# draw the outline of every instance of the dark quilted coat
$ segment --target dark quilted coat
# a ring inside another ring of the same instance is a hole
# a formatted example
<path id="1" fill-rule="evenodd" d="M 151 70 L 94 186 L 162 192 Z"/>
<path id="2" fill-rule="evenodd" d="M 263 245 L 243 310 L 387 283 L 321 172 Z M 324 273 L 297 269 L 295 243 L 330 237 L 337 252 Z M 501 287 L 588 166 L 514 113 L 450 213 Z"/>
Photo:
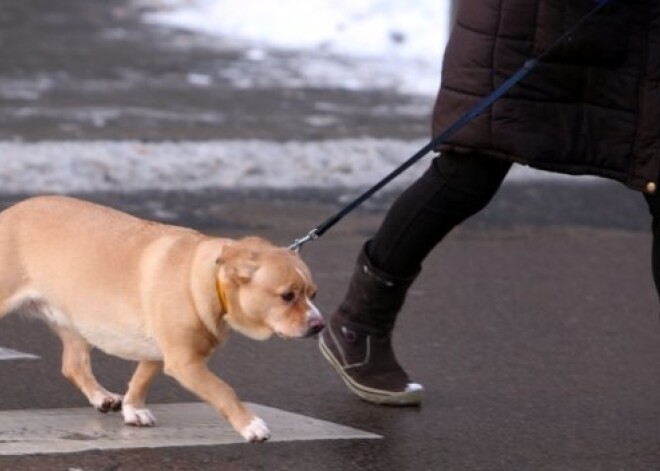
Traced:
<path id="1" fill-rule="evenodd" d="M 654 192 L 660 168 L 660 0 L 620 0 L 607 6 L 527 77 L 483 114 L 449 140 L 440 150 L 459 152 L 475 151 L 561 173 L 598 175 L 614 179 L 634 188 Z M 461 0 L 457 20 L 445 53 L 442 80 L 433 115 L 433 130 L 436 135 L 514 73 L 529 58 L 543 51 L 579 18 L 596 4 L 592 0 Z"/>

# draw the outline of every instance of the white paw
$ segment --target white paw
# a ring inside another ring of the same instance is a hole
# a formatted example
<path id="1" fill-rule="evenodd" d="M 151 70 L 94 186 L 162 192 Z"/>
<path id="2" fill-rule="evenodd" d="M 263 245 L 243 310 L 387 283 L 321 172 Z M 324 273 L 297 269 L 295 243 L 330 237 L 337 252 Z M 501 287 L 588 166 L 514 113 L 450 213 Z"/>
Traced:
<path id="1" fill-rule="evenodd" d="M 255 417 L 248 426 L 243 429 L 240 433 L 247 442 L 262 442 L 268 440 L 270 437 L 270 432 L 266 424 L 261 418 Z"/>
<path id="2" fill-rule="evenodd" d="M 106 413 L 111 410 L 114 411 L 118 411 L 122 408 L 122 404 L 123 396 L 116 394 L 102 391 L 98 391 L 94 393 L 94 394 L 90 402 L 94 408 L 101 412 Z"/>
<path id="3" fill-rule="evenodd" d="M 125 424 L 141 427 L 153 427 L 156 423 L 155 418 L 149 410 L 145 408 L 136 408 L 132 405 L 124 404 L 122 408 L 122 413 Z"/>

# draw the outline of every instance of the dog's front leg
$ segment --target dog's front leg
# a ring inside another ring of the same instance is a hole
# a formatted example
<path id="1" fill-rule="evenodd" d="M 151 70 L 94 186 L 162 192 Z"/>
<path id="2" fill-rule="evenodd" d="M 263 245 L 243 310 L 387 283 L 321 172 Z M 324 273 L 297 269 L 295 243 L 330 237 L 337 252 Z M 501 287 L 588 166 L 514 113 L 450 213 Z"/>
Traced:
<path id="1" fill-rule="evenodd" d="M 183 386 L 210 404 L 231 423 L 235 430 L 243 436 L 247 442 L 261 442 L 266 440 L 270 437 L 270 433 L 264 421 L 253 415 L 240 400 L 233 389 L 208 369 L 204 358 L 190 358 L 184 359 L 180 357 L 176 359 L 165 358 L 165 372 L 174 378 Z"/>
<path id="2" fill-rule="evenodd" d="M 122 414 L 124 418 L 124 422 L 129 425 L 140 426 L 153 426 L 156 422 L 155 418 L 149 409 L 145 408 L 146 397 L 148 388 L 153 378 L 163 369 L 163 363 L 159 361 L 141 361 L 138 366 L 129 383 L 128 390 L 124 397 L 122 408 Z"/>

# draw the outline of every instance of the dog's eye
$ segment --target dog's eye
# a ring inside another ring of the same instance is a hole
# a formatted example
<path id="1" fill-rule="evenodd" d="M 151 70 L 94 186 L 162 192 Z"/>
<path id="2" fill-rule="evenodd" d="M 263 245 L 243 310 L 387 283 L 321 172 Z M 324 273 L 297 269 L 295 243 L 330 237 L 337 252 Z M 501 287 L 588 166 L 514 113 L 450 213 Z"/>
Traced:
<path id="1" fill-rule="evenodd" d="M 293 302 L 296 296 L 296 294 L 292 291 L 288 291 L 290 292 L 286 292 L 280 295 L 281 298 L 284 302 L 289 303 Z"/>
<path id="2" fill-rule="evenodd" d="M 314 292 L 313 292 L 307 297 L 311 300 L 314 300 L 316 297 L 316 293 L 317 295 L 316 291 Z"/>

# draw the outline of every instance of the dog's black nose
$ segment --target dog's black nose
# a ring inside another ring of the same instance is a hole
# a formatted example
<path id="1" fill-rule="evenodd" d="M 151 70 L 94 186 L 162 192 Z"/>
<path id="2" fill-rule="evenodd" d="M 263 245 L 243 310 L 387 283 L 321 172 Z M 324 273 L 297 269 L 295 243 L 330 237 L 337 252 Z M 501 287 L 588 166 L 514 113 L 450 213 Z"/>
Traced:
<path id="1" fill-rule="evenodd" d="M 317 335 L 325 328 L 325 324 L 323 320 L 319 319 L 318 321 L 313 321 L 310 325 L 306 334 L 306 337 L 316 336 Z"/>

